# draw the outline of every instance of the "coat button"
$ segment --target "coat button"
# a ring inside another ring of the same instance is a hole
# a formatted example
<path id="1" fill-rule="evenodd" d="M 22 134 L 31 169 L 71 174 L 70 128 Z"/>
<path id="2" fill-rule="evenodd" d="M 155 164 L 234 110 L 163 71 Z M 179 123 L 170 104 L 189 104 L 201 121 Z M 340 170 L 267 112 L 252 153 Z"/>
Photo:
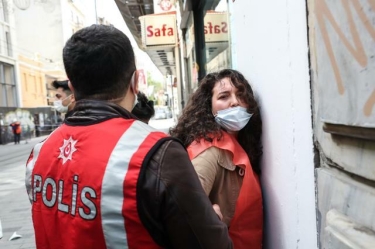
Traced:
<path id="1" fill-rule="evenodd" d="M 240 168 L 238 172 L 240 176 L 244 176 L 245 172 L 245 170 L 241 168 Z"/>

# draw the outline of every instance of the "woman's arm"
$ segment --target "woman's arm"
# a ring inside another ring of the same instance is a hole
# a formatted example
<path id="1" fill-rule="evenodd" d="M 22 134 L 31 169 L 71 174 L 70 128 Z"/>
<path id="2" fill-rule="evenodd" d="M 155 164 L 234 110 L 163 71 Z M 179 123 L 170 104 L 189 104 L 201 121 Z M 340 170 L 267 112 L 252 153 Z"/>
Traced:
<path id="1" fill-rule="evenodd" d="M 214 184 L 215 179 L 218 172 L 219 164 L 218 166 L 219 153 L 219 149 L 214 147 L 210 147 L 205 151 L 200 154 L 195 158 L 191 161 L 198 175 L 200 181 L 206 194 L 209 195 L 211 191 Z"/>

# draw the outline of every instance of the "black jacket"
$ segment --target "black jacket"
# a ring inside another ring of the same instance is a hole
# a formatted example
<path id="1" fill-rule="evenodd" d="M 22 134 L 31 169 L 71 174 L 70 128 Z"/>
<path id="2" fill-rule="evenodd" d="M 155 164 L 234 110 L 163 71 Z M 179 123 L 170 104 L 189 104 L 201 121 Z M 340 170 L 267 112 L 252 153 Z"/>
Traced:
<path id="1" fill-rule="evenodd" d="M 220 221 L 203 189 L 186 151 L 178 140 L 169 137 L 160 140 L 145 157 L 137 183 L 137 207 L 140 219 L 156 243 L 164 248 L 189 249 L 210 249 L 233 248 L 232 243 L 229 237 L 226 225 Z M 118 105 L 102 101 L 81 100 L 76 102 L 74 111 L 65 121 L 66 125 L 73 126 L 85 126 L 117 117 L 122 117 L 126 119 L 137 119 L 133 115 Z"/>

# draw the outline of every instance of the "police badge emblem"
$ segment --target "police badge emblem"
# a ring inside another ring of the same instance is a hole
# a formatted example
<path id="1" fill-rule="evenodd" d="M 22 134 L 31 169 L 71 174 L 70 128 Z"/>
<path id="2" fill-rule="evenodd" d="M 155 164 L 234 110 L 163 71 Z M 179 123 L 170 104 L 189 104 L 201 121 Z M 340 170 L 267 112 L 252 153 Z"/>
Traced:
<path id="1" fill-rule="evenodd" d="M 72 160 L 72 157 L 73 153 L 77 150 L 75 147 L 76 142 L 77 144 L 77 140 L 75 140 L 71 137 L 67 140 L 64 139 L 64 141 L 63 145 L 59 148 L 60 150 L 60 155 L 57 157 L 63 159 L 63 163 L 64 165 L 67 160 Z"/>

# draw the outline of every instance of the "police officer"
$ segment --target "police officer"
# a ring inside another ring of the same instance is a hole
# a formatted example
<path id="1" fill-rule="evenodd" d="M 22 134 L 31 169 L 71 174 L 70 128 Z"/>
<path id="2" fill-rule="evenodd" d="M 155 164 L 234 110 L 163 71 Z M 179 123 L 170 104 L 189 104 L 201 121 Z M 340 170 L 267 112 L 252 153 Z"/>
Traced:
<path id="1" fill-rule="evenodd" d="M 135 58 L 130 41 L 122 32 L 112 26 L 93 25 L 77 32 L 68 40 L 63 50 L 64 65 L 76 102 L 73 114 L 44 141 L 35 146 L 27 163 L 26 186 L 32 206 L 32 212 L 37 248 L 88 248 L 92 249 L 107 248 L 148 248 L 195 248 L 213 249 L 232 248 L 226 225 L 222 223 L 205 194 L 187 154 L 180 142 L 138 120 L 131 113 L 136 101 L 138 91 Z"/>

